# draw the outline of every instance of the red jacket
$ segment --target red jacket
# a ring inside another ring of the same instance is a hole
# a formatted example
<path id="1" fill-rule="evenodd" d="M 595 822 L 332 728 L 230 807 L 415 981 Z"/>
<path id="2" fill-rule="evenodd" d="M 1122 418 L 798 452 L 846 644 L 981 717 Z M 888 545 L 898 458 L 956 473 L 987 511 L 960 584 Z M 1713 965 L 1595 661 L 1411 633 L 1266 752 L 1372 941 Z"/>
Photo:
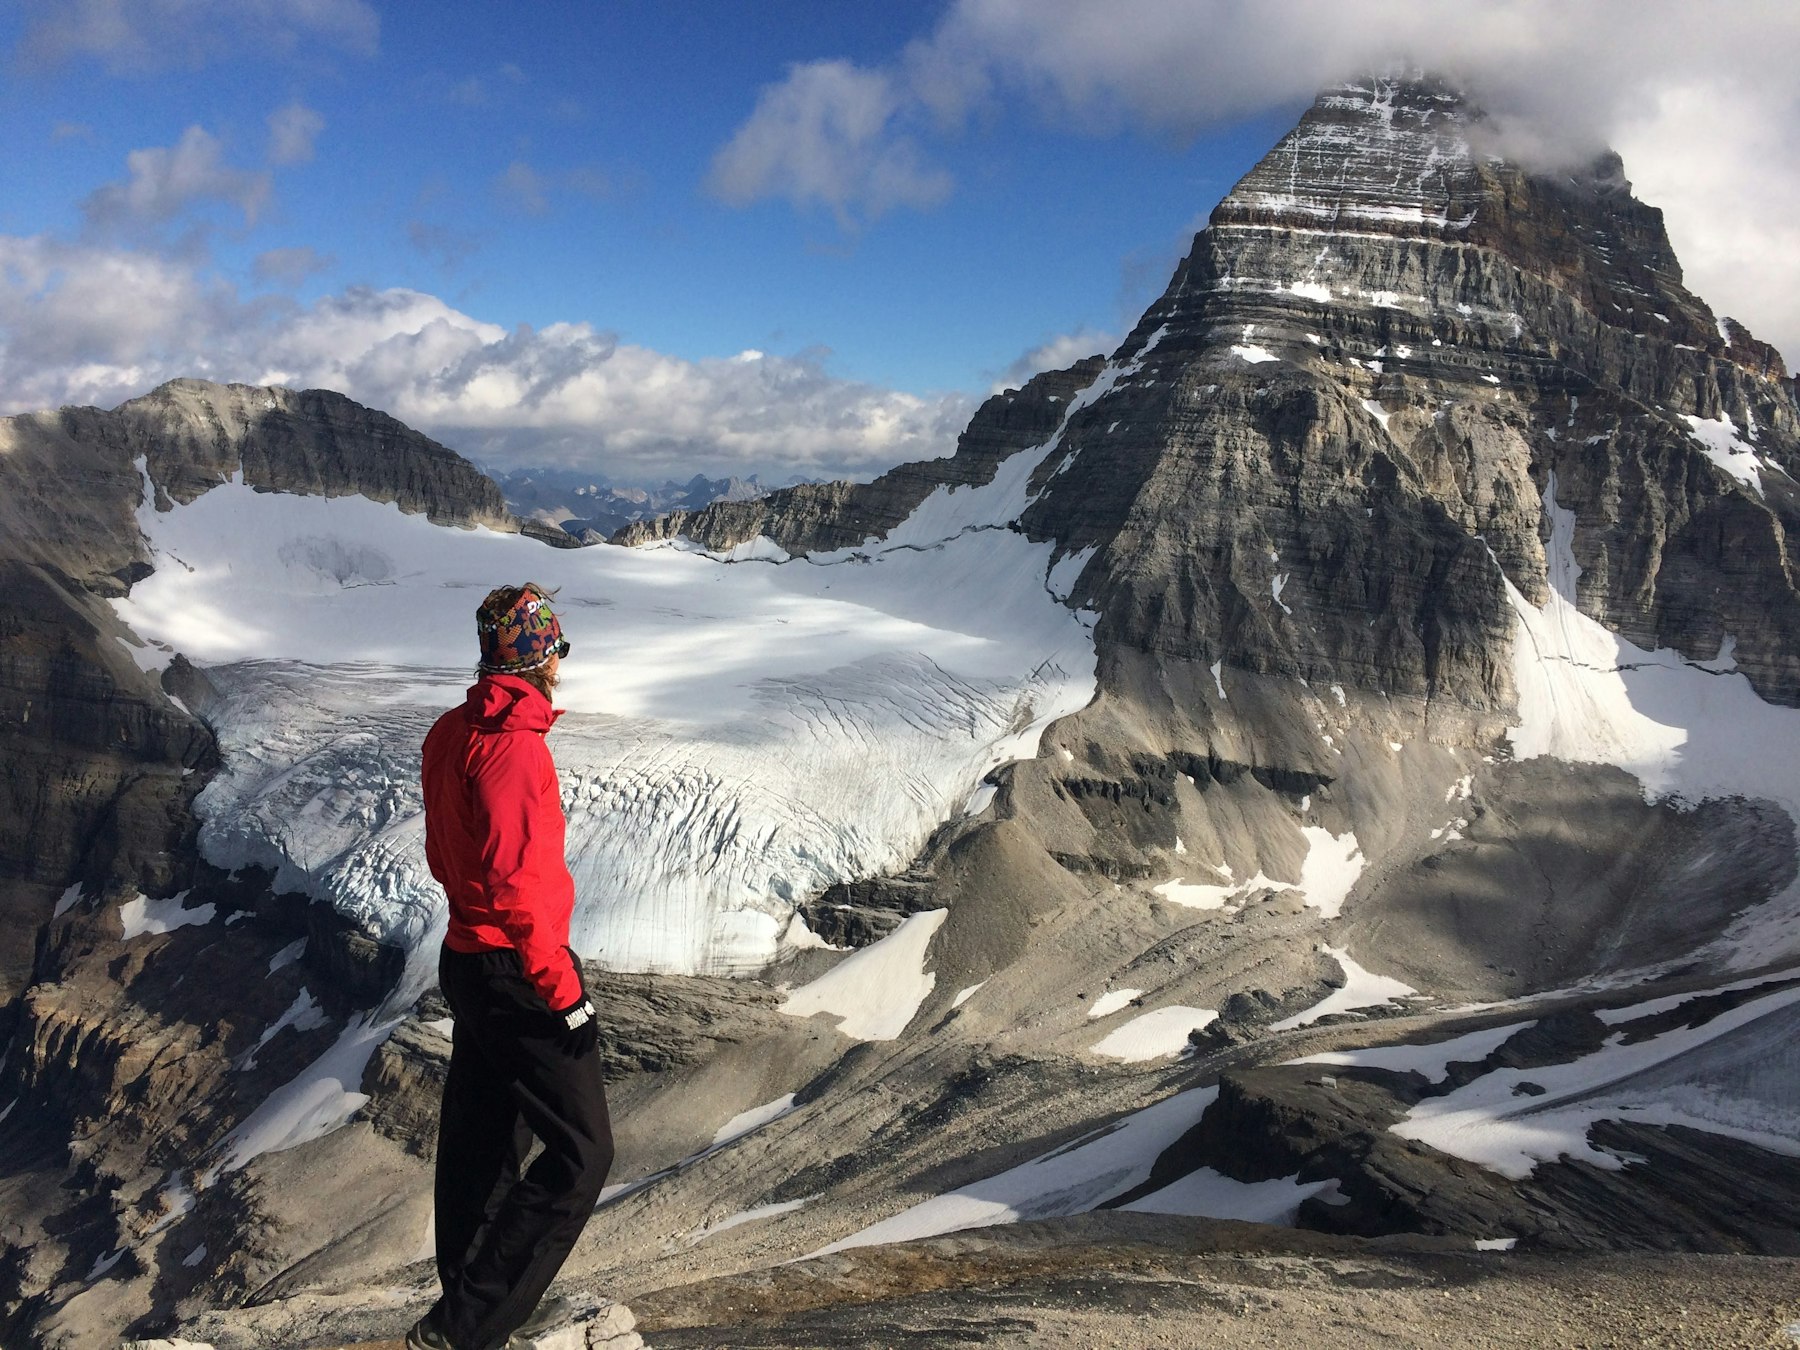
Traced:
<path id="1" fill-rule="evenodd" d="M 584 992 L 567 946 L 575 886 L 565 861 L 565 827 L 556 771 L 543 735 L 561 715 L 533 685 L 517 676 L 484 674 L 469 690 L 465 703 L 440 716 L 424 740 L 422 777 L 428 864 L 449 898 L 448 947 L 465 953 L 512 948 L 519 953 L 524 970 L 550 1009 L 557 1012 L 579 1003 Z"/>

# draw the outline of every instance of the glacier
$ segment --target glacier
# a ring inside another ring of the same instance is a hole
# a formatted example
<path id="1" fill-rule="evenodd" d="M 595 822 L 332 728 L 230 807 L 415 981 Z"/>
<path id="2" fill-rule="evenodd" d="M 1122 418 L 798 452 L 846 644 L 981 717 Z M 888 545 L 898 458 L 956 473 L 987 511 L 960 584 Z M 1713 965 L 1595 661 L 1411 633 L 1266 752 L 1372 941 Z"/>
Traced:
<path id="1" fill-rule="evenodd" d="M 1094 615 L 1068 608 L 1051 585 L 1055 547 L 999 526 L 1023 506 L 1023 483 L 1006 473 L 992 490 L 964 489 L 953 511 L 937 502 L 889 542 L 819 560 L 766 551 L 725 561 L 679 547 L 554 549 L 516 534 L 441 526 L 359 496 L 313 497 L 254 491 L 235 478 L 165 512 L 153 509 L 149 487 L 137 517 L 156 566 L 114 609 L 143 645 L 132 654 L 152 670 L 181 653 L 214 687 L 200 711 L 217 735 L 223 766 L 198 798 L 203 856 L 223 868 L 272 867 L 277 885 L 325 900 L 410 956 L 403 997 L 428 985 L 445 922 L 443 895 L 426 868 L 417 757 L 431 720 L 461 699 L 475 663 L 474 607 L 492 586 L 534 580 L 553 588 L 572 649 L 556 699 L 566 713 L 550 736 L 569 822 L 568 856 L 578 892 L 570 939 L 580 954 L 617 970 L 745 974 L 796 948 L 819 945 L 794 908 L 834 882 L 900 870 L 995 766 L 1035 753 L 1042 729 L 1087 704 L 1095 689 Z"/>

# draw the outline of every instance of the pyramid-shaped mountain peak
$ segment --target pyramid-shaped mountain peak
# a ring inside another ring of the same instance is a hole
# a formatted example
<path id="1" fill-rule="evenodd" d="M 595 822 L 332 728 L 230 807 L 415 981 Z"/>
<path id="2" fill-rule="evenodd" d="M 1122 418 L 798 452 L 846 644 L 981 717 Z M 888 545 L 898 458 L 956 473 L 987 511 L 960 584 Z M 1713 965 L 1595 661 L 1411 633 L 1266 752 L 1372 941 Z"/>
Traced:
<path id="1" fill-rule="evenodd" d="M 1658 210 L 1633 198 L 1617 156 L 1603 155 L 1581 172 L 1539 172 L 1489 151 L 1480 109 L 1442 79 L 1357 80 L 1330 88 L 1219 204 L 1173 278 L 1111 358 L 1044 375 L 985 404 L 949 460 L 903 466 L 868 485 L 798 489 L 669 519 L 632 535 L 683 534 L 722 549 L 763 534 L 793 552 L 880 541 L 930 493 L 993 482 L 1002 464 L 1032 462 L 1019 528 L 1087 558 L 1070 598 L 1099 610 L 1102 646 L 1501 710 L 1515 700 L 1505 655 L 1514 627 L 1508 588 L 1539 604 L 1551 585 L 1542 527 L 1548 498 L 1577 513 L 1578 603 L 1631 640 L 1708 659 L 1734 635 L 1740 664 L 1766 696 L 1800 702 L 1800 660 L 1783 631 L 1800 631 L 1800 597 L 1780 561 L 1800 458 L 1800 423 L 1779 356 L 1686 290 Z M 1738 586 L 1747 530 L 1767 585 Z"/>

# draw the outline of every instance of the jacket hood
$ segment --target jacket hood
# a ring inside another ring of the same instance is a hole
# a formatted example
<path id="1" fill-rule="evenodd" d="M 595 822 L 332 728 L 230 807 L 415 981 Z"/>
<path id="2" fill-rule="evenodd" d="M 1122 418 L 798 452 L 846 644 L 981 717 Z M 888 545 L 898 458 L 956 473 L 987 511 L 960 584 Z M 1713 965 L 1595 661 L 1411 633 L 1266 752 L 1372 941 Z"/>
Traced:
<path id="1" fill-rule="evenodd" d="M 468 691 L 465 705 L 472 723 L 483 731 L 547 731 L 562 714 L 535 686 L 520 677 L 504 674 L 483 675 Z"/>

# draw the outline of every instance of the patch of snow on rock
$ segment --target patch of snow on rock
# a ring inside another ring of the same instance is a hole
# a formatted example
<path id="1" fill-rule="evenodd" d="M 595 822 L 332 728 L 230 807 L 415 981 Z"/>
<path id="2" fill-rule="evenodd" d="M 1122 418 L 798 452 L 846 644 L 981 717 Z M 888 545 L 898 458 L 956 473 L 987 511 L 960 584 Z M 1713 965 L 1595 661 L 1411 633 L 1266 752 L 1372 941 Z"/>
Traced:
<path id="1" fill-rule="evenodd" d="M 1060 600 L 1066 600 L 1071 593 L 1078 578 L 1097 550 L 1097 545 L 1090 545 L 1084 549 L 1067 554 L 1050 567 L 1045 583 L 1051 595 Z"/>
<path id="2" fill-rule="evenodd" d="M 120 910 L 124 939 L 128 941 L 144 935 L 166 933 L 182 927 L 209 923 L 216 916 L 216 906 L 211 903 L 202 904 L 188 910 L 183 904 L 188 892 L 184 891 L 164 899 L 150 899 L 140 894 L 122 904 Z"/>
<path id="3" fill-rule="evenodd" d="M 1309 846 L 1298 885 L 1308 906 L 1318 909 L 1325 918 L 1338 918 L 1344 903 L 1362 872 L 1366 862 L 1353 832 L 1335 836 L 1321 826 L 1306 826 L 1301 829 Z"/>
<path id="4" fill-rule="evenodd" d="M 795 1093 L 788 1093 L 760 1106 L 751 1108 L 731 1118 L 715 1133 L 711 1147 L 715 1149 L 744 1136 L 792 1112 L 795 1101 Z"/>
<path id="5" fill-rule="evenodd" d="M 1097 998 L 1086 1014 L 1089 1019 L 1098 1019 L 1108 1016 L 1130 1005 L 1133 1000 L 1141 996 L 1144 991 L 1137 989 L 1121 989 L 1108 992 Z"/>
<path id="6" fill-rule="evenodd" d="M 207 1172 L 203 1184 L 209 1184 L 222 1172 L 235 1171 L 264 1153 L 286 1150 L 318 1138 L 344 1125 L 368 1099 L 360 1087 L 368 1060 L 398 1022 L 377 1020 L 373 1014 L 360 1014 L 352 1019 L 332 1047 L 283 1087 L 276 1090 L 221 1143 L 222 1158 Z"/>
<path id="7" fill-rule="evenodd" d="M 745 1224 L 762 1220 L 798 1210 L 818 1196 L 809 1196 L 793 1200 L 768 1203 L 738 1212 L 728 1217 L 693 1231 L 687 1238 L 689 1245 L 695 1245 L 717 1234 Z"/>
<path id="8" fill-rule="evenodd" d="M 1336 1177 L 1302 1183 L 1294 1176 L 1247 1183 L 1235 1180 L 1204 1166 L 1151 1193 L 1118 1207 L 1131 1212 L 1175 1215 L 1291 1226 L 1303 1201 L 1338 1185 Z"/>
<path id="9" fill-rule="evenodd" d="M 1625 1165 L 1616 1154 L 1590 1146 L 1586 1135 L 1594 1122 L 1604 1119 L 1692 1128 L 1741 1139 L 1783 1154 L 1800 1155 L 1800 1085 L 1781 1072 L 1777 1061 L 1800 1033 L 1800 987 L 1792 987 L 1737 1006 L 1697 1026 L 1682 1026 L 1629 1044 L 1625 1030 L 1612 1035 L 1601 1049 L 1562 1064 L 1496 1069 L 1443 1096 L 1421 1100 L 1392 1131 L 1518 1180 L 1530 1175 L 1538 1163 L 1566 1156 L 1614 1171 Z M 1544 1091 L 1523 1098 L 1515 1089 L 1527 1080 Z"/>
<path id="10" fill-rule="evenodd" d="M 294 1001 L 284 1013 L 264 1030 L 255 1046 L 242 1056 L 235 1066 L 241 1071 L 255 1068 L 257 1054 L 284 1029 L 291 1028 L 300 1033 L 325 1026 L 330 1019 L 308 990 L 302 987 Z"/>
<path id="11" fill-rule="evenodd" d="M 997 1175 L 932 1198 L 833 1243 L 811 1255 L 823 1255 L 855 1247 L 908 1241 L 979 1227 L 1085 1213 L 1147 1180 L 1156 1159 L 1193 1126 L 1218 1096 L 1216 1086 L 1182 1092 L 1128 1116 L 1085 1137 Z"/>
<path id="12" fill-rule="evenodd" d="M 1613 765 L 1635 776 L 1647 801 L 1690 806 L 1709 799 L 1737 797 L 1772 800 L 1800 821 L 1800 711 L 1762 701 L 1742 674 L 1701 668 L 1670 649 L 1643 650 L 1580 612 L 1575 599 L 1581 570 L 1573 557 L 1574 514 L 1557 505 L 1554 473 L 1545 487 L 1544 506 L 1552 530 L 1547 555 L 1550 594 L 1543 608 L 1530 605 L 1509 581 L 1506 590 L 1517 620 L 1513 654 L 1514 685 L 1519 692 L 1518 723 L 1506 732 L 1517 760 L 1544 756 L 1570 762 Z M 1721 939 L 1726 958 L 1744 967 L 1759 966 L 1800 949 L 1800 888 L 1797 881 L 1773 900 L 1745 911 Z"/>
<path id="13" fill-rule="evenodd" d="M 1702 445 L 1707 459 L 1728 475 L 1754 489 L 1760 498 L 1764 495 L 1761 474 L 1769 467 L 1750 444 L 1740 437 L 1734 424 L 1723 416 L 1710 420 L 1684 414 L 1683 420 L 1689 424 L 1693 438 Z"/>
<path id="14" fill-rule="evenodd" d="M 1130 1062 L 1140 1062 L 1177 1056 L 1188 1049 L 1190 1032 L 1203 1028 L 1218 1019 L 1216 1010 L 1174 1005 L 1143 1013 L 1116 1029 L 1092 1047 L 1093 1053 Z"/>
<path id="15" fill-rule="evenodd" d="M 1327 1016 L 1380 1006 L 1417 993 L 1415 989 L 1398 980 L 1372 973 L 1351 958 L 1346 949 L 1325 946 L 1320 949 L 1335 960 L 1343 972 L 1345 983 L 1318 1003 L 1299 1013 L 1271 1024 L 1270 1031 L 1283 1031 L 1311 1024 Z"/>
<path id="16" fill-rule="evenodd" d="M 852 954 L 821 976 L 789 994 L 780 1011 L 800 1018 L 823 1012 L 840 1018 L 838 1030 L 851 1039 L 865 1041 L 890 1041 L 898 1038 L 936 984 L 936 975 L 923 969 L 930 941 L 949 915 L 947 908 L 916 913 L 881 940 Z"/>
<path id="17" fill-rule="evenodd" d="M 1401 1044 L 1320 1053 L 1289 1060 L 1283 1063 L 1351 1066 L 1419 1073 L 1433 1083 L 1442 1083 L 1452 1063 L 1479 1063 L 1518 1032 L 1536 1024 L 1524 1022 L 1481 1030 L 1450 1039 L 1426 1044 Z"/>

